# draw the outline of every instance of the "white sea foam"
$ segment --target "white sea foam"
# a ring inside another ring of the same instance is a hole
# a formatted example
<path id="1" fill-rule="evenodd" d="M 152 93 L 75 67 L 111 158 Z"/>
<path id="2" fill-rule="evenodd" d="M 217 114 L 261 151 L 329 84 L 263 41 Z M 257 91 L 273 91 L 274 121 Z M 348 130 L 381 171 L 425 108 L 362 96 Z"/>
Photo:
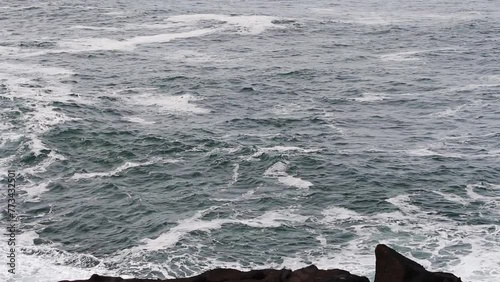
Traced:
<path id="1" fill-rule="evenodd" d="M 209 221 L 204 221 L 200 219 L 203 215 L 203 212 L 197 212 L 193 217 L 180 221 L 177 226 L 174 227 L 167 232 L 162 234 L 155 239 L 151 239 L 147 238 L 140 241 L 145 244 L 143 244 L 136 247 L 131 250 L 143 250 L 152 251 L 170 248 L 176 245 L 179 240 L 184 236 L 191 232 L 196 230 L 203 231 L 207 231 L 215 229 L 219 229 L 223 224 L 232 222 L 228 219 L 216 219 Z"/>
<path id="2" fill-rule="evenodd" d="M 272 114 L 279 116 L 287 116 L 294 115 L 304 110 L 304 106 L 295 103 L 291 103 L 289 104 L 284 104 L 286 105 L 280 104 L 278 104 L 274 106 L 273 105 Z"/>
<path id="3" fill-rule="evenodd" d="M 185 32 L 170 34 L 162 34 L 147 36 L 140 36 L 132 38 L 127 40 L 126 43 L 133 46 L 141 44 L 162 43 L 168 42 L 174 40 L 194 37 L 198 37 L 213 33 L 217 31 L 216 29 L 201 29 Z"/>
<path id="4" fill-rule="evenodd" d="M 467 104 L 463 104 L 452 108 L 448 108 L 443 111 L 431 114 L 432 116 L 441 117 L 448 117 L 453 116 L 455 115 L 465 107 L 469 105 Z"/>
<path id="5" fill-rule="evenodd" d="M 264 173 L 265 176 L 277 178 L 278 181 L 283 184 L 290 187 L 294 187 L 302 189 L 307 189 L 314 185 L 310 182 L 297 177 L 290 176 L 286 171 L 288 167 L 288 162 L 277 162 L 267 169 Z"/>
<path id="6" fill-rule="evenodd" d="M 107 270 L 103 264 L 99 263 L 100 260 L 90 255 L 74 254 L 61 250 L 57 249 L 56 245 L 52 244 L 36 246 L 33 241 L 39 237 L 35 231 L 30 231 L 21 233 L 16 236 L 16 275 L 9 274 L 6 268 L 0 274 L 0 281 L 17 281 L 21 282 L 36 281 L 44 282 L 64 280 L 83 279 L 88 279 L 92 274 L 97 273 L 116 276 L 115 272 Z M 3 253 L 7 253 L 7 244 L 1 244 L 0 249 Z M 85 263 L 90 260 L 97 261 L 95 267 Z"/>
<path id="7" fill-rule="evenodd" d="M 146 125 L 155 124 L 156 122 L 146 120 L 142 118 L 138 117 L 126 117 L 125 120 L 129 121 L 129 122 L 142 124 Z"/>
<path id="8" fill-rule="evenodd" d="M 125 12 L 121 11 L 111 11 L 109 12 L 101 13 L 102 15 L 113 16 L 121 16 L 125 14 Z"/>
<path id="9" fill-rule="evenodd" d="M 137 44 L 132 44 L 124 40 L 122 41 L 113 39 L 105 38 L 82 38 L 69 41 L 59 42 L 58 46 L 62 48 L 61 50 L 47 51 L 49 53 L 66 53 L 64 52 L 73 53 L 84 52 L 114 50 L 121 50 L 132 51 Z"/>
<path id="10" fill-rule="evenodd" d="M 222 23 L 221 29 L 236 29 L 238 33 L 256 35 L 262 33 L 269 29 L 285 28 L 272 22 L 278 18 L 267 16 L 259 16 L 255 15 L 251 16 L 233 16 L 217 14 L 193 14 L 191 15 L 181 15 L 170 17 L 165 21 L 173 22 L 191 24 L 196 24 L 203 21 L 213 21 Z"/>
<path id="11" fill-rule="evenodd" d="M 40 183 L 32 183 L 32 182 L 28 180 L 29 184 L 27 185 L 22 187 L 21 189 L 27 193 L 27 196 L 25 200 L 29 202 L 39 202 L 40 200 L 40 196 L 44 193 L 48 191 L 49 191 L 47 187 L 49 186 L 51 182 L 50 180 L 44 181 Z"/>
<path id="12" fill-rule="evenodd" d="M 410 204 L 410 199 L 408 195 L 399 195 L 392 198 L 387 199 L 386 201 L 392 204 L 402 211 L 406 213 L 415 213 L 420 211 L 420 209 L 419 208 L 415 206 Z"/>
<path id="13" fill-rule="evenodd" d="M 15 126 L 9 123 L 9 124 L 5 121 L 0 121 L 0 132 L 2 132 L 2 134 L 0 134 L 0 148 L 1 148 L 6 145 L 6 143 L 18 140 L 18 139 L 22 138 L 23 135 L 17 132 L 15 132 Z"/>
<path id="14" fill-rule="evenodd" d="M 316 237 L 316 238 L 319 242 L 321 246 L 326 247 L 327 247 L 327 242 L 326 238 L 322 235 L 321 234 L 317 236 Z"/>
<path id="15" fill-rule="evenodd" d="M 38 163 L 35 166 L 23 169 L 21 172 L 24 175 L 36 175 L 45 172 L 49 166 L 56 162 L 61 161 L 66 159 L 63 155 L 59 154 L 54 151 L 50 151 L 50 153 L 42 160 Z"/>
<path id="16" fill-rule="evenodd" d="M 465 158 L 462 154 L 446 152 L 440 153 L 430 149 L 426 148 L 421 148 L 419 149 L 413 149 L 404 151 L 409 155 L 412 156 L 420 157 L 437 156 L 438 156 L 450 158 Z"/>
<path id="17" fill-rule="evenodd" d="M 24 123 L 24 128 L 18 130 L 12 134 L 27 136 L 30 141 L 28 144 L 35 154 L 39 155 L 41 150 L 48 150 L 38 136 L 59 124 L 79 119 L 69 117 L 55 109 L 51 104 L 52 102 L 74 100 L 74 98 L 69 96 L 71 92 L 71 88 L 60 81 L 66 79 L 72 75 L 73 71 L 62 68 L 41 66 L 42 65 L 29 65 L 5 63 L 0 63 L 0 79 L 7 89 L 7 93 L 2 95 L 12 100 L 17 99 L 23 99 L 30 102 L 26 104 L 31 110 L 22 113 L 21 119 Z"/>
<path id="18" fill-rule="evenodd" d="M 500 255 L 495 251 L 500 233 L 500 228 L 495 225 L 473 225 L 475 226 L 457 224 L 454 220 L 424 211 L 412 203 L 411 196 L 402 194 L 386 200 L 397 207 L 399 211 L 369 215 L 361 215 L 344 208 L 330 207 L 323 212 L 323 218 L 318 221 L 331 229 L 342 224 L 349 223 L 349 230 L 355 230 L 357 239 L 349 241 L 349 246 L 335 251 L 334 263 L 339 257 L 349 263 L 347 269 L 353 267 L 358 269 L 356 273 L 373 277 L 373 265 L 372 248 L 375 243 L 382 243 L 394 247 L 411 245 L 412 249 L 430 254 L 427 259 L 416 259 L 406 252 L 402 253 L 433 271 L 449 271 L 461 276 L 463 281 L 485 281 L 492 282 L 500 279 L 499 262 Z M 496 187 L 490 184 L 477 184 L 467 186 L 472 199 L 490 203 L 494 198 L 481 195 L 474 191 L 474 187 Z M 299 261 L 310 261 L 320 266 L 324 257 L 313 256 L 309 257 L 301 257 Z M 445 269 L 442 265 L 444 253 L 449 257 Z M 394 235 L 388 236 L 380 227 L 390 230 Z M 463 202 L 453 197 L 447 197 L 451 201 Z M 489 205 L 490 210 L 499 206 Z M 468 202 L 469 198 L 462 200 Z"/>
<path id="19" fill-rule="evenodd" d="M 195 101 L 199 100 L 199 99 L 189 94 L 174 96 L 155 94 L 141 94 L 137 95 L 131 96 L 125 100 L 130 102 L 131 104 L 146 107 L 153 108 L 157 108 L 157 109 L 175 113 L 186 113 L 205 114 L 210 112 L 209 110 L 201 107 L 193 103 Z"/>
<path id="20" fill-rule="evenodd" d="M 362 93 L 364 94 L 360 97 L 356 97 L 352 99 L 359 102 L 372 102 L 385 100 L 389 97 L 388 96 L 381 93 Z"/>
<path id="21" fill-rule="evenodd" d="M 0 56 L 11 56 L 17 54 L 20 50 L 20 48 L 14 47 L 12 47 L 0 46 Z"/>
<path id="22" fill-rule="evenodd" d="M 253 189 L 251 189 L 240 196 L 236 198 L 213 198 L 213 200 L 223 202 L 238 202 L 247 200 L 252 198 L 255 192 L 255 190 Z"/>
<path id="23" fill-rule="evenodd" d="M 28 176 L 43 173 L 54 163 L 65 159 L 65 157 L 52 150 L 40 139 L 40 135 L 48 131 L 57 125 L 71 120 L 75 120 L 56 110 L 50 103 L 57 101 L 66 101 L 70 99 L 68 95 L 72 89 L 60 81 L 67 78 L 74 73 L 70 70 L 54 67 L 48 67 L 37 65 L 26 65 L 20 64 L 0 63 L 0 80 L 6 86 L 7 92 L 4 96 L 13 100 L 21 99 L 26 101 L 25 106 L 31 110 L 23 111 L 19 119 L 23 125 L 14 128 L 7 137 L 12 141 L 15 137 L 20 138 L 24 136 L 26 140 L 21 146 L 27 145 L 29 148 L 37 157 L 41 155 L 43 151 L 48 152 L 47 156 L 33 166 L 22 170 L 23 174 Z M 39 195 L 45 191 L 46 183 L 34 183 L 25 190 L 28 192 L 27 200 L 36 201 Z M 2 140 L 2 145 L 6 141 Z"/>
<path id="24" fill-rule="evenodd" d="M 431 150 L 424 148 L 421 149 L 407 150 L 408 155 L 421 157 L 428 156 L 432 156 L 439 155 L 439 154 Z"/>
<path id="25" fill-rule="evenodd" d="M 500 187 L 500 185 L 497 185 L 489 183 L 478 183 L 474 184 L 468 184 L 466 187 L 466 192 L 471 201 L 476 201 L 483 202 L 486 206 L 487 209 L 491 209 L 496 213 L 500 215 L 500 199 L 498 191 Z M 487 191 L 491 195 L 483 195 L 477 192 L 476 193 L 476 189 L 481 189 Z"/>
<path id="26" fill-rule="evenodd" d="M 119 28 L 113 27 L 108 27 L 92 26 L 78 25 L 74 25 L 76 26 L 71 26 L 70 29 L 74 29 L 91 30 L 104 30 L 115 31 L 119 30 Z"/>
<path id="27" fill-rule="evenodd" d="M 441 52 L 439 53 L 448 52 L 455 52 L 460 49 L 456 48 L 438 48 L 436 49 L 412 50 L 406 51 L 396 52 L 385 54 L 380 55 L 380 58 L 385 61 L 397 61 L 401 62 L 408 61 L 414 61 L 419 60 L 421 59 L 416 56 L 420 54 L 432 53 Z"/>
<path id="28" fill-rule="evenodd" d="M 266 212 L 262 215 L 252 219 L 237 219 L 221 218 L 210 220 L 202 220 L 201 218 L 210 211 L 214 210 L 214 207 L 208 209 L 196 212 L 192 217 L 179 221 L 177 225 L 154 239 L 147 238 L 140 241 L 142 244 L 131 249 L 132 252 L 140 250 L 155 251 L 173 247 L 184 237 L 192 231 L 208 231 L 222 228 L 223 224 L 241 224 L 257 228 L 267 228 L 278 227 L 286 223 L 303 222 L 309 218 L 301 215 L 294 214 L 290 211 L 284 211 L 280 210 L 276 211 L 270 211 Z"/>
<path id="29" fill-rule="evenodd" d="M 319 221 L 325 224 L 332 223 L 333 223 L 341 221 L 350 221 L 354 220 L 354 221 L 363 219 L 363 217 L 359 214 L 354 211 L 341 207 L 332 206 L 322 211 L 322 215 L 325 217 Z"/>
<path id="30" fill-rule="evenodd" d="M 273 177 L 278 176 L 285 176 L 287 175 L 286 171 L 288 167 L 288 162 L 277 162 L 274 164 L 265 171 L 264 174 L 265 176 L 269 176 Z"/>
<path id="31" fill-rule="evenodd" d="M 121 165 L 113 170 L 105 172 L 83 173 L 75 173 L 71 178 L 77 180 L 82 179 L 86 179 L 100 177 L 109 177 L 118 175 L 123 172 L 129 169 L 129 168 L 146 166 L 157 163 L 176 163 L 180 161 L 175 159 L 164 159 L 154 158 L 153 160 L 141 163 L 130 162 L 126 162 Z"/>
<path id="32" fill-rule="evenodd" d="M 465 206 L 470 204 L 467 200 L 459 196 L 454 194 L 437 191 L 432 191 L 435 193 L 443 197 L 446 201 L 457 203 Z"/>
<path id="33" fill-rule="evenodd" d="M 0 50 L 0 54 L 7 54 L 22 57 L 39 56 L 54 53 L 72 53 L 102 51 L 132 51 L 139 45 L 158 43 L 166 43 L 175 40 L 205 36 L 210 34 L 222 32 L 235 32 L 241 34 L 257 35 L 269 29 L 274 29 L 285 28 L 272 22 L 277 18 L 266 16 L 235 16 L 211 14 L 194 14 L 192 15 L 180 15 L 171 17 L 166 19 L 168 23 L 167 28 L 181 27 L 184 29 L 191 28 L 191 30 L 151 35 L 138 36 L 122 40 L 118 40 L 109 38 L 82 38 L 63 41 L 58 43 L 59 49 L 53 50 L 31 51 L 33 50 L 24 51 L 6 48 Z M 78 25 L 71 27 L 75 29 L 104 30 L 115 30 L 115 27 L 99 27 Z M 199 28 L 197 23 L 210 20 L 217 22 L 218 24 L 211 28 Z"/>
<path id="34" fill-rule="evenodd" d="M 307 189 L 314 185 L 310 181 L 304 180 L 300 178 L 288 175 L 286 176 L 281 176 L 277 178 L 279 182 L 285 185 L 290 187 L 294 187 L 302 189 Z"/>
<path id="35" fill-rule="evenodd" d="M 266 212 L 262 215 L 252 219 L 248 219 L 238 220 L 236 222 L 253 227 L 260 228 L 268 228 L 277 227 L 281 226 L 286 223 L 299 223 L 304 222 L 310 217 L 292 213 L 294 212 L 290 210 L 275 210 Z"/>
<path id="36" fill-rule="evenodd" d="M 3 171 L 8 171 L 8 170 L 13 162 L 16 156 L 14 155 L 12 155 L 7 157 L 1 158 L 0 159 L 0 169 Z"/>
<path id="37" fill-rule="evenodd" d="M 233 170 L 232 180 L 231 181 L 229 185 L 230 185 L 230 186 L 235 184 L 238 180 L 239 172 L 239 164 L 235 164 Z"/>
<path id="38" fill-rule="evenodd" d="M 138 36 L 123 40 L 119 40 L 107 38 L 81 38 L 63 41 L 58 43 L 59 49 L 52 50 L 35 51 L 17 52 L 17 57 L 27 57 L 40 56 L 48 54 L 69 53 L 75 53 L 99 51 L 132 51 L 139 45 L 157 43 L 165 43 L 174 40 L 181 39 L 204 36 L 218 31 L 218 29 L 200 29 L 183 32 L 158 34 L 146 36 Z"/>
<path id="39" fill-rule="evenodd" d="M 124 29 L 128 30 L 147 29 L 156 29 L 167 30 L 175 28 L 185 27 L 186 26 L 182 24 L 170 23 L 172 22 L 168 23 L 150 23 L 138 24 L 134 23 L 130 24 L 126 24 L 124 25 Z"/>
<path id="40" fill-rule="evenodd" d="M 29 6 L 4 6 L 0 7 L 0 9 L 9 10 L 28 10 L 41 8 L 44 6 L 42 5 L 31 5 Z"/>
<path id="41" fill-rule="evenodd" d="M 306 149 L 298 147 L 292 146 L 276 146 L 272 147 L 268 147 L 260 148 L 250 157 L 253 158 L 257 158 L 261 156 L 262 154 L 267 153 L 277 152 L 282 153 L 308 153 L 317 152 L 321 150 L 319 149 Z"/>

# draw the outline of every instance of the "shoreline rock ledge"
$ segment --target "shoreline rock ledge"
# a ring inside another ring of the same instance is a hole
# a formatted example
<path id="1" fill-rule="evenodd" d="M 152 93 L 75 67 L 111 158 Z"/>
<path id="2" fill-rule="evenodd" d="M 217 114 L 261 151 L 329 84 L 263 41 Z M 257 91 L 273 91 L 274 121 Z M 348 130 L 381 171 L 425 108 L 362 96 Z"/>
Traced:
<path id="1" fill-rule="evenodd" d="M 338 269 L 321 270 L 311 264 L 310 266 L 292 271 L 288 269 L 274 270 L 276 269 L 265 269 L 245 271 L 241 271 L 234 269 L 217 269 L 209 270 L 193 277 L 168 279 L 125 279 L 118 277 L 101 276 L 96 274 L 92 275 L 89 280 L 59 281 L 63 282 L 160 282 L 370 282 L 367 277 L 354 275 L 347 271 Z M 451 273 L 427 271 L 423 266 L 408 258 L 400 254 L 386 245 L 380 244 L 375 248 L 376 264 L 375 282 L 463 282 L 460 278 Z"/>

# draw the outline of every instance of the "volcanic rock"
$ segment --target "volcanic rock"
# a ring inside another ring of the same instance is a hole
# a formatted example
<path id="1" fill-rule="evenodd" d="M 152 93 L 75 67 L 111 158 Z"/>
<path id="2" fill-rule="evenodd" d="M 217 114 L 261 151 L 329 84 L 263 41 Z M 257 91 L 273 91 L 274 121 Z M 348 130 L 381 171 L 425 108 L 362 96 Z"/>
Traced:
<path id="1" fill-rule="evenodd" d="M 246 271 L 242 271 L 234 269 L 213 269 L 192 277 L 160 280 L 148 279 L 125 279 L 118 277 L 113 277 L 101 276 L 94 273 L 89 280 L 78 280 L 73 282 L 173 282 L 369 282 L 368 278 L 352 274 L 347 271 L 338 269 L 321 270 L 311 264 L 310 266 L 293 271 L 286 269 L 277 270 L 273 269 L 266 269 Z M 421 265 L 385 245 L 380 244 L 375 248 L 376 262 L 376 267 L 375 282 L 462 282 L 460 278 L 450 273 L 440 272 L 432 272 L 428 271 Z M 70 282 L 72 281 L 60 281 L 63 282 Z"/>
<path id="2" fill-rule="evenodd" d="M 375 248 L 376 262 L 376 269 L 375 282 L 462 282 L 460 278 L 450 273 L 438 272 L 428 272 L 423 266 L 408 258 L 400 254 L 386 245 L 380 244 Z"/>
<path id="3" fill-rule="evenodd" d="M 316 266 L 312 265 L 311 266 L 293 271 L 285 269 L 279 270 L 271 269 L 253 270 L 246 272 L 233 269 L 213 269 L 196 276 L 184 278 L 160 280 L 148 279 L 125 279 L 118 277 L 101 276 L 96 274 L 92 275 L 90 279 L 86 280 L 78 280 L 72 282 L 161 282 L 249 282 L 369 282 L 368 278 L 354 275 L 346 271 L 337 269 L 329 270 L 319 270 Z M 60 281 L 63 282 L 71 282 L 69 281 Z"/>

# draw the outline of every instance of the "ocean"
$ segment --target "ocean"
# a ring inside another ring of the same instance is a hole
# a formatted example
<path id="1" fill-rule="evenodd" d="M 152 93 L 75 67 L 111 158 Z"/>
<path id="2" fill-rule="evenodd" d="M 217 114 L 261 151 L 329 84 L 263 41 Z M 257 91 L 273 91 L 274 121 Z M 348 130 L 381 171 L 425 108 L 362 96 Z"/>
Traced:
<path id="1" fill-rule="evenodd" d="M 340 268 L 373 279 L 375 267 L 374 247 L 379 243 L 387 244 L 431 270 L 452 272 L 466 281 L 500 281 L 500 6 L 497 1 L 417 0 L 413 1 L 379 0 L 348 1 L 188 0 L 183 1 L 137 0 L 84 1 L 80 0 L 1 0 L 0 9 L 0 193 L 2 201 L 0 281 L 52 281 L 89 278 L 93 273 L 145 278 L 183 277 L 221 266 L 246 270 L 256 268 L 299 268 L 312 263 L 321 268 Z M 9 273 L 8 217 L 8 170 L 16 170 L 16 194 L 15 274 Z"/>

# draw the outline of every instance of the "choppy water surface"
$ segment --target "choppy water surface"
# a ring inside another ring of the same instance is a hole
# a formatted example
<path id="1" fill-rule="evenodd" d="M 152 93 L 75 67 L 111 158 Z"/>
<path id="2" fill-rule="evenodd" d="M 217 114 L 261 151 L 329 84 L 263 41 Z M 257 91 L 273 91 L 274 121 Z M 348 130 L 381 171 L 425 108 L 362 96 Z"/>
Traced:
<path id="1" fill-rule="evenodd" d="M 452 271 L 467 281 L 496 281 L 500 280 L 500 8 L 495 1 L 335 1 L 156 1 L 30 1 L 2 0 L 0 7 L 0 165 L 4 187 L 7 168 L 17 168 L 21 224 L 16 281 L 51 281 L 89 277 L 93 273 L 153 278 L 186 276 L 215 267 L 256 268 L 260 267 L 297 268 L 312 263 L 325 268 L 342 268 L 360 275 L 374 276 L 374 246 L 380 242 L 388 244 L 433 270 Z M 0 271 L 0 281 L 8 280 L 7 271 Z"/>

